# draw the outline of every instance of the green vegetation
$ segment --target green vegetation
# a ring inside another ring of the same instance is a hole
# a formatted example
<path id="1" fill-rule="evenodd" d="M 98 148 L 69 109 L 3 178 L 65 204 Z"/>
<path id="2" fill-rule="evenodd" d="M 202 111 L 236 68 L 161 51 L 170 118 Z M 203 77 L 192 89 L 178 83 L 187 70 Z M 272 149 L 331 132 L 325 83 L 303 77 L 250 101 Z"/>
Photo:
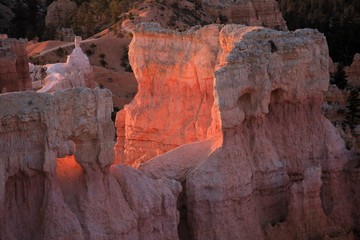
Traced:
<path id="1" fill-rule="evenodd" d="M 99 56 L 100 58 L 99 63 L 100 61 L 101 66 L 106 67 L 107 66 L 107 62 L 105 60 L 105 56 L 107 56 L 103 53 L 102 52 Z"/>
<path id="2" fill-rule="evenodd" d="M 120 20 L 120 15 L 125 12 L 129 10 L 133 5 L 135 1 L 129 0 L 81 0 L 76 1 L 79 7 L 78 11 L 72 15 L 69 16 L 69 21 L 71 26 L 76 34 L 84 37 L 88 37 L 102 30 L 105 26 L 109 26 L 110 24 L 114 24 Z"/>
<path id="3" fill-rule="evenodd" d="M 351 91 L 349 96 L 347 100 L 348 104 L 346 111 L 346 120 L 349 125 L 351 129 L 353 129 L 358 125 L 360 124 L 360 108 L 359 89 L 357 88 L 353 88 Z"/>
<path id="4" fill-rule="evenodd" d="M 294 30 L 300 28 L 314 28 L 325 34 L 329 45 L 330 55 L 334 62 L 341 62 L 345 65 L 349 65 L 351 63 L 353 56 L 356 52 L 360 52 L 360 46 L 359 42 L 360 36 L 360 0 L 276 0 L 279 2 L 282 13 L 290 30 Z"/>
<path id="5" fill-rule="evenodd" d="M 343 68 L 343 66 L 341 63 L 337 65 L 337 68 L 335 72 L 333 73 L 331 73 L 330 79 L 330 83 L 332 84 L 335 84 L 338 88 L 343 90 L 349 87 L 347 81 L 347 77 Z"/>

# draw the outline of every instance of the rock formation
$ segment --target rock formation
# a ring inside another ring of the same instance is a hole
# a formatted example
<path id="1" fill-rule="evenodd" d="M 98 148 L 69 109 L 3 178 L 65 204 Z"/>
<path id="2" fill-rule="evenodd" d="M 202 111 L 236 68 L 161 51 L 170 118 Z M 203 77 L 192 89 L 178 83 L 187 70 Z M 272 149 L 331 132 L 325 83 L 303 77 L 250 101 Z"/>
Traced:
<path id="1" fill-rule="evenodd" d="M 63 27 L 63 26 L 69 15 L 77 10 L 77 6 L 76 3 L 70 0 L 57 0 L 48 6 L 46 15 L 45 20 L 46 27 Z"/>
<path id="2" fill-rule="evenodd" d="M 138 93 L 131 104 L 126 106 L 123 112 L 118 114 L 117 126 L 118 141 L 116 147 L 116 161 L 135 165 L 161 154 L 183 144 L 196 141 L 203 140 L 219 132 L 219 127 L 212 120 L 212 105 L 214 101 L 213 90 L 213 75 L 218 56 L 218 26 L 214 25 L 202 29 L 184 34 L 163 30 L 159 31 L 159 24 L 142 24 L 135 30 L 133 39 L 129 51 L 129 59 L 136 78 L 138 82 Z M 118 127 L 122 125 L 126 128 Z M 173 40 L 168 41 L 169 37 Z"/>
<path id="3" fill-rule="evenodd" d="M 21 91 L 31 89 L 31 81 L 29 73 L 28 59 L 26 49 L 26 41 L 22 39 L 18 40 L 9 38 L 8 39 L 6 34 L 0 36 L 0 93 L 16 91 Z"/>
<path id="4" fill-rule="evenodd" d="M 122 16 L 121 26 L 126 31 L 133 31 L 137 24 L 143 22 L 158 22 L 162 27 L 176 29 L 184 31 L 196 25 L 206 25 L 212 23 L 232 23 L 249 25 L 254 26 L 264 26 L 281 30 L 287 30 L 287 25 L 281 14 L 278 3 L 274 0 L 198 0 L 194 1 L 182 0 L 167 0 L 151 1 L 150 0 L 141 2 L 138 6 Z"/>
<path id="5" fill-rule="evenodd" d="M 219 0 L 202 0 L 202 3 L 204 10 L 216 18 L 217 16 L 222 22 L 244 24 L 254 26 L 263 26 L 273 28 L 280 30 L 287 30 L 286 23 L 281 14 L 278 3 L 274 0 Z"/>
<path id="6" fill-rule="evenodd" d="M 359 209 L 360 197 L 356 190 L 360 175 L 358 168 L 359 160 L 351 156 L 333 125 L 321 114 L 322 94 L 328 87 L 328 50 L 324 36 L 314 30 L 298 30 L 294 32 L 281 32 L 259 27 L 247 27 L 239 25 L 212 25 L 182 33 L 166 30 L 155 24 L 141 24 L 134 32 L 134 37 L 130 47 L 130 61 L 139 83 L 139 92 L 132 103 L 117 115 L 118 141 L 115 153 L 122 162 L 135 165 L 150 157 L 167 151 L 177 145 L 183 145 L 140 165 L 139 169 L 158 179 L 170 178 L 181 181 L 184 188 L 178 201 L 180 216 L 179 233 L 183 238 L 200 239 L 323 239 L 329 238 L 352 239 L 359 230 Z"/>
<path id="7" fill-rule="evenodd" d="M 114 129 L 110 116 L 113 109 L 110 90 L 80 88 L 58 91 L 52 94 L 31 92 L 6 93 L 0 95 L 0 238 L 2 239 L 177 239 L 177 226 L 179 215 L 176 209 L 176 199 L 181 187 L 175 180 L 153 180 L 135 170 L 125 166 L 110 166 L 113 160 L 113 143 Z M 76 144 L 75 155 L 61 158 L 61 149 L 69 140 Z"/>
<path id="8" fill-rule="evenodd" d="M 356 53 L 358 54 L 355 54 L 352 64 L 348 67 L 344 67 L 344 70 L 346 74 L 348 82 L 351 86 L 356 87 L 360 87 L 360 53 Z"/>
<path id="9" fill-rule="evenodd" d="M 92 66 L 91 66 L 88 58 L 82 51 L 80 47 L 81 37 L 75 37 L 75 48 L 72 53 L 68 57 L 66 63 L 62 63 L 50 64 L 46 65 L 47 70 L 46 71 L 47 76 L 44 80 L 45 84 L 38 92 L 53 92 L 57 90 L 74 87 L 88 87 L 92 88 L 96 86 L 94 79 L 94 74 Z"/>

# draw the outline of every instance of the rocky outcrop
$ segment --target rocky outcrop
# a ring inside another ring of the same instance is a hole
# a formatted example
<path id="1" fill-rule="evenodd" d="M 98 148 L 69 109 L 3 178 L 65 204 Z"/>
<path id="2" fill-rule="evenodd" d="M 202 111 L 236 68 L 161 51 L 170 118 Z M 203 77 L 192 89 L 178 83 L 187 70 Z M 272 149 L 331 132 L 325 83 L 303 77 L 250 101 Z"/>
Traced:
<path id="1" fill-rule="evenodd" d="M 212 118 L 212 106 L 214 101 L 213 90 L 213 75 L 218 56 L 218 42 L 219 26 L 213 25 L 183 34 L 174 31 L 160 30 L 158 24 L 141 24 L 134 33 L 134 37 L 129 50 L 129 57 L 135 76 L 138 81 L 138 93 L 130 105 L 125 106 L 123 112 L 118 114 L 117 126 L 123 125 L 125 128 L 118 127 L 118 141 L 115 148 L 117 161 L 137 166 L 138 164 L 186 143 L 203 140 L 219 132 L 219 125 Z"/>
<path id="2" fill-rule="evenodd" d="M 228 0 L 202 0 L 202 5 L 205 11 L 214 17 L 218 17 L 221 22 L 229 23 L 233 23 L 244 24 L 254 26 L 263 26 L 273 28 L 280 30 L 287 30 L 286 23 L 281 14 L 278 3 L 274 0 L 242 0 L 238 1 Z"/>
<path id="3" fill-rule="evenodd" d="M 17 91 L 21 91 L 31 89 L 31 81 L 29 72 L 28 59 L 26 49 L 26 41 L 22 39 L 18 40 L 9 38 L 7 38 L 7 35 L 1 35 L 0 42 L 0 93 Z"/>
<path id="4" fill-rule="evenodd" d="M 176 210 L 176 199 L 181 187 L 179 183 L 171 180 L 153 180 L 135 170 L 125 166 L 111 166 L 113 159 L 113 143 L 114 129 L 110 116 L 113 109 L 110 90 L 77 88 L 58 91 L 52 94 L 31 92 L 8 93 L 0 95 L 0 235 L 2 239 L 177 239 L 178 214 Z M 68 141 L 72 141 L 76 146 L 74 156 L 59 158 L 61 150 Z"/>
<path id="5" fill-rule="evenodd" d="M 248 27 L 236 25 L 213 25 L 183 33 L 174 32 L 162 29 L 155 25 L 142 24 L 135 33 L 130 48 L 130 60 L 139 84 L 139 92 L 135 99 L 118 117 L 117 127 L 124 126 L 117 145 L 123 145 L 125 155 L 132 151 L 138 156 L 150 156 L 166 150 L 164 146 L 156 144 L 172 141 L 180 145 L 192 140 L 198 142 L 185 144 L 143 164 L 138 168 L 154 178 L 163 179 L 164 177 L 181 181 L 184 189 L 178 202 L 181 218 L 179 227 L 180 235 L 194 239 L 301 239 L 352 238 L 358 230 L 359 212 L 357 208 L 360 198 L 352 189 L 356 189 L 359 177 L 358 160 L 350 156 L 343 141 L 331 123 L 321 114 L 322 94 L 328 87 L 328 50 L 325 37 L 314 30 L 298 30 L 294 32 L 280 32 L 259 27 Z M 188 88 L 201 93 L 207 106 L 199 108 L 198 98 L 186 94 Z M 207 133 L 198 138 L 189 139 L 178 137 L 176 142 L 172 136 L 196 136 L 197 129 L 206 129 L 200 133 Z M 197 124 L 199 114 L 203 116 L 206 124 Z M 209 86 L 204 93 L 198 90 L 203 85 Z M 180 97 L 179 91 L 188 98 L 187 103 Z M 147 119 L 148 125 L 143 124 Z"/>
<path id="6" fill-rule="evenodd" d="M 355 54 L 352 64 L 351 65 L 351 66 L 344 67 L 344 70 L 347 77 L 348 82 L 351 86 L 356 87 L 360 87 L 360 53 Z"/>
<path id="7" fill-rule="evenodd" d="M 121 26 L 125 31 L 130 32 L 134 30 L 137 24 L 144 22 L 156 22 L 165 28 L 177 29 L 183 31 L 190 29 L 192 26 L 201 25 L 202 26 L 213 23 L 223 23 L 221 24 L 232 23 L 254 26 L 264 26 L 280 30 L 287 30 L 287 25 L 280 11 L 278 3 L 274 0 L 242 0 L 238 1 L 232 0 L 198 0 L 194 1 L 182 0 L 160 0 L 158 1 L 144 1 L 131 10 L 127 13 L 121 15 Z"/>
<path id="8" fill-rule="evenodd" d="M 62 89 L 76 87 L 85 87 L 94 88 L 96 85 L 94 78 L 94 74 L 92 66 L 91 66 L 88 58 L 83 52 L 80 46 L 81 37 L 75 37 L 75 47 L 71 54 L 67 58 L 66 63 L 62 63 L 50 64 L 46 65 L 46 76 L 44 80 L 44 85 L 38 92 L 53 92 Z"/>
<path id="9" fill-rule="evenodd" d="M 70 0 L 56 0 L 48 6 L 46 15 L 45 20 L 46 27 L 63 27 L 67 19 L 71 14 L 77 10 L 77 6 L 76 3 Z"/>

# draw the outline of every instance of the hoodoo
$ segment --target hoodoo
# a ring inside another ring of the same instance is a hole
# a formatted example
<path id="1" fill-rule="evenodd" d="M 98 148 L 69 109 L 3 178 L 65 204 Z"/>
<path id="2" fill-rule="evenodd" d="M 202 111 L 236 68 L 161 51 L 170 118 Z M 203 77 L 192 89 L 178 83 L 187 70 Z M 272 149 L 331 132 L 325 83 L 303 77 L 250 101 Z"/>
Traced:
<path id="1" fill-rule="evenodd" d="M 142 24 L 135 32 L 130 48 L 130 60 L 139 83 L 139 92 L 134 101 L 117 116 L 125 130 L 118 130 L 119 136 L 118 146 L 123 142 L 123 161 L 135 165 L 142 161 L 147 163 L 140 165 L 140 170 L 157 179 L 169 178 L 182 181 L 184 188 L 181 211 L 183 225 L 187 226 L 186 234 L 194 239 L 304 239 L 334 237 L 351 238 L 354 231 L 358 231 L 358 194 L 348 194 L 355 188 L 360 174 L 356 167 L 358 162 L 346 149 L 343 141 L 331 123 L 321 114 L 322 92 L 328 89 L 328 49 L 324 36 L 315 30 L 298 30 L 294 32 L 281 32 L 260 27 L 247 27 L 239 25 L 213 25 L 180 33 L 163 29 L 155 24 Z M 177 145 L 183 145 L 148 161 L 144 159 L 169 150 Z M 192 90 L 201 92 L 200 100 L 191 96 Z M 190 139 L 182 136 L 196 136 L 197 131 L 205 134 Z"/>
<path id="2" fill-rule="evenodd" d="M 180 184 L 172 180 L 154 180 L 126 166 L 111 166 L 113 159 L 113 146 L 114 128 L 110 116 L 113 109 L 110 90 L 75 88 L 58 91 L 52 94 L 31 92 L 19 92 L 0 95 L 0 235 L 2 239 L 145 239 L 177 239 L 178 214 L 176 208 L 176 198 L 181 188 Z M 70 140 L 76 145 L 74 156 L 58 158 L 60 148 Z"/>
<path id="3" fill-rule="evenodd" d="M 46 92 L 50 93 L 59 90 L 67 88 L 78 87 L 85 87 L 94 88 L 96 85 L 94 78 L 94 73 L 93 68 L 90 64 L 88 57 L 84 54 L 80 46 L 81 41 L 81 37 L 75 37 L 75 47 L 71 54 L 67 58 L 66 63 L 62 63 L 48 64 L 46 66 L 47 70 L 46 71 L 47 76 L 44 80 L 44 86 L 37 92 Z"/>

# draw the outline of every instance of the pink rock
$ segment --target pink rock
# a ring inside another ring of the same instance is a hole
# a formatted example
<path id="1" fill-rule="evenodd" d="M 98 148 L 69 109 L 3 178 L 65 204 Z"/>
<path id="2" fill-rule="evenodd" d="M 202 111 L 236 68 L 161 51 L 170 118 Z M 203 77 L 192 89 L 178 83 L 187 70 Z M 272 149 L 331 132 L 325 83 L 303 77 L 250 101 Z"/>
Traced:
<path id="1" fill-rule="evenodd" d="M 0 38 L 0 93 L 18 91 L 31 90 L 31 81 L 29 71 L 28 61 L 26 49 L 26 41 L 22 39 L 19 40 L 7 38 L 7 36 Z"/>
<path id="2" fill-rule="evenodd" d="M 122 166 L 111 166 L 113 159 L 113 144 L 114 128 L 110 117 L 113 109 L 110 90 L 77 88 L 58 91 L 52 94 L 45 93 L 23 92 L 0 94 L 0 235 L 2 239 L 176 239 L 179 215 L 176 209 L 177 196 L 182 187 L 174 180 L 154 180 L 131 168 Z M 57 158 L 60 150 L 69 139 L 75 143 L 75 156 Z"/>
<path id="3" fill-rule="evenodd" d="M 48 64 L 45 66 L 47 75 L 44 80 L 44 86 L 37 92 L 46 92 L 50 93 L 59 90 L 67 88 L 80 87 L 85 87 L 94 88 L 96 85 L 94 78 L 94 72 L 89 60 L 87 56 L 83 52 L 80 46 L 81 37 L 75 37 L 75 47 L 71 54 L 68 55 L 66 63 L 62 63 Z"/>
<path id="4" fill-rule="evenodd" d="M 135 34 L 130 50 L 139 54 L 131 58 L 141 88 L 143 83 L 142 69 L 159 61 L 145 50 L 146 45 L 156 39 L 157 45 L 150 45 L 162 50 L 163 62 L 173 58 L 184 59 L 175 55 L 174 49 L 180 53 L 194 49 L 192 45 L 178 45 L 176 40 L 190 38 L 192 43 L 206 31 L 214 31 L 207 36 L 218 36 L 218 50 L 215 65 L 214 82 L 214 103 L 209 104 L 217 110 L 220 120 L 210 119 L 221 127 L 220 136 L 197 142 L 186 144 L 142 164 L 139 168 L 150 176 L 161 179 L 165 177 L 182 181 L 184 189 L 179 201 L 181 217 L 180 225 L 186 225 L 190 228 L 183 231 L 193 239 L 304 239 L 333 237 L 350 238 L 357 229 L 359 196 L 349 190 L 355 188 L 359 173 L 355 166 L 359 163 L 346 149 L 343 141 L 331 123 L 321 114 L 322 94 L 328 87 L 328 50 L 324 36 L 315 30 L 300 30 L 293 32 L 280 32 L 264 28 L 228 25 L 221 27 L 210 26 L 196 31 L 179 34 L 159 29 L 155 30 L 154 26 Z M 131 130 L 137 129 L 137 135 L 147 136 L 147 128 L 137 128 L 137 114 L 128 110 L 125 120 L 125 139 L 132 135 Z M 151 113 L 151 119 L 158 119 L 157 112 L 147 103 L 153 100 L 150 95 L 148 101 L 133 102 L 127 109 L 147 109 L 139 114 Z M 168 78 L 160 70 L 153 72 L 150 79 L 162 82 Z M 153 93 L 160 93 L 163 85 L 151 82 L 150 88 Z M 175 100 L 174 105 L 164 102 L 169 109 L 177 109 Z M 206 43 L 203 43 L 204 56 L 208 56 Z M 171 61 L 167 61 L 167 69 L 172 69 Z M 350 183 L 344 179 L 350 176 L 354 180 Z M 130 143 L 137 147 L 134 137 Z M 181 125 L 176 129 L 181 136 Z M 147 64 L 142 66 L 141 56 Z M 163 100 L 169 97 L 163 92 Z M 132 128 L 127 128 L 127 120 Z"/>

